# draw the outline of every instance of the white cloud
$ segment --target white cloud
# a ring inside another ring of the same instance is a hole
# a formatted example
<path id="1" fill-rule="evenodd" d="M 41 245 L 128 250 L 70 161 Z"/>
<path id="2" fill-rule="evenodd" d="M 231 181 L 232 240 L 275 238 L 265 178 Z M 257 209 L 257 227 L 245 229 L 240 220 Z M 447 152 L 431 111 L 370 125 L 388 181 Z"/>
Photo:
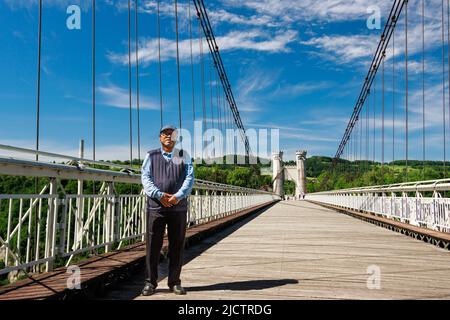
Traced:
<path id="1" fill-rule="evenodd" d="M 240 50 L 262 51 L 271 53 L 282 52 L 289 52 L 288 44 L 294 42 L 297 36 L 297 32 L 290 30 L 278 33 L 274 36 L 260 30 L 252 30 L 239 32 L 235 31 L 231 32 L 223 36 L 216 37 L 216 41 L 221 52 Z M 143 64 L 147 64 L 158 61 L 158 39 L 152 38 L 140 41 L 139 50 L 139 59 Z M 161 38 L 161 56 L 162 62 L 176 58 L 176 44 L 175 40 Z M 180 61 L 185 63 L 189 62 L 190 56 L 190 39 L 179 40 L 179 53 Z M 128 64 L 128 54 L 110 52 L 107 56 L 110 61 L 124 65 Z M 192 50 L 195 57 L 199 56 L 200 50 L 198 44 L 194 41 Z M 205 55 L 209 53 L 206 41 L 203 46 Z M 136 55 L 133 51 L 132 56 Z"/>
<path id="2" fill-rule="evenodd" d="M 279 25 L 273 21 L 273 17 L 269 15 L 262 15 L 258 14 L 252 15 L 244 15 L 231 12 L 221 8 L 217 8 L 213 7 L 209 4 L 207 4 L 207 11 L 209 19 L 213 26 L 219 23 L 225 23 L 252 26 L 275 26 Z M 178 15 L 180 22 L 182 28 L 186 26 L 189 16 L 189 8 L 187 3 L 182 3 L 178 2 Z M 174 17 L 174 7 L 173 3 L 164 2 L 160 2 L 160 6 L 159 10 L 162 17 Z M 141 12 L 152 14 L 157 14 L 157 5 L 156 1 L 148 1 L 142 5 Z M 196 10 L 194 4 L 191 3 L 191 19 L 196 20 Z M 125 10 L 125 7 L 121 8 Z"/>
<path id="3" fill-rule="evenodd" d="M 104 105 L 121 108 L 129 108 L 129 93 L 128 89 L 125 89 L 118 86 L 109 84 L 110 85 L 98 86 L 97 90 L 99 94 L 99 103 Z M 147 109 L 154 110 L 159 109 L 158 103 L 151 98 L 147 96 L 140 94 L 139 99 L 140 103 L 140 109 Z M 136 95 L 133 91 L 132 96 L 132 108 L 136 108 Z"/>
<path id="4" fill-rule="evenodd" d="M 323 128 L 324 127 L 328 127 L 328 128 L 332 127 L 341 126 L 348 123 L 349 119 L 348 117 L 338 116 L 319 116 L 321 117 L 316 117 L 312 118 L 309 120 L 305 120 L 301 121 L 301 124 L 311 126 L 311 125 L 315 126 L 319 126 Z"/>
<path id="5" fill-rule="evenodd" d="M 255 127 L 263 129 L 276 129 L 294 131 L 306 132 L 311 131 L 308 129 L 295 127 L 289 126 L 281 125 L 270 123 L 260 123 L 262 124 L 254 123 L 248 123 L 248 126 L 251 127 Z"/>
<path id="6" fill-rule="evenodd" d="M 296 97 L 302 95 L 308 94 L 330 88 L 334 86 L 334 84 L 330 82 L 326 81 L 320 81 L 316 82 L 303 82 L 295 84 L 284 84 L 280 87 L 274 92 L 274 96 L 292 96 Z"/>
<path id="7" fill-rule="evenodd" d="M 272 17 L 268 15 L 247 15 L 249 16 L 244 15 L 236 14 L 223 9 L 216 10 L 208 11 L 208 15 L 213 24 L 222 23 L 237 24 L 251 26 L 256 26 L 275 27 L 280 25 L 274 22 Z"/>
<path id="8" fill-rule="evenodd" d="M 261 111 L 264 107 L 263 102 L 265 97 L 273 85 L 278 82 L 279 72 L 264 72 L 258 69 L 251 68 L 242 75 L 236 87 L 236 99 L 239 110 L 246 112 L 254 112 Z"/>
<path id="9" fill-rule="evenodd" d="M 373 56 L 378 43 L 378 37 L 374 35 L 336 35 L 332 36 L 324 35 L 319 37 L 313 38 L 306 41 L 301 41 L 301 44 L 313 47 L 321 52 L 324 59 L 334 61 L 338 63 L 348 63 L 353 62 L 356 60 L 365 59 L 367 60 Z"/>
<path id="10" fill-rule="evenodd" d="M 323 21 L 327 22 L 336 21 L 344 21 L 361 19 L 365 19 L 371 15 L 367 13 L 367 9 L 371 4 L 364 0 L 323 0 L 319 1 L 315 0 L 250 0 L 246 1 L 236 0 L 222 0 L 223 4 L 229 7 L 236 8 L 244 8 L 252 10 L 261 15 L 271 16 L 276 21 L 280 21 L 285 24 L 292 24 L 293 22 L 312 21 Z M 392 1 L 386 0 L 377 1 L 377 4 L 384 13 L 392 5 Z"/>
<path id="11" fill-rule="evenodd" d="M 289 132 L 283 132 L 280 134 L 283 138 L 288 139 L 293 139 L 301 141 L 306 141 L 327 142 L 332 142 L 337 143 L 339 139 L 340 138 L 336 138 L 336 136 L 332 134 L 327 135 L 310 133 L 306 134 L 293 133 Z"/>
<path id="12" fill-rule="evenodd" d="M 71 5 L 75 4 L 80 5 L 83 10 L 87 10 L 90 6 L 91 0 L 43 0 L 43 6 L 47 7 L 51 7 L 66 8 Z M 35 7 L 37 7 L 39 0 L 4 0 L 4 1 L 8 7 L 14 10 L 24 8 L 29 10 Z"/>
<path id="13" fill-rule="evenodd" d="M 354 34 L 346 35 L 342 34 L 330 35 L 323 35 L 299 42 L 303 45 L 311 47 L 315 49 L 312 54 L 320 58 L 340 64 L 345 64 L 357 62 L 366 66 L 370 63 L 380 40 L 381 30 L 375 30 L 369 34 Z M 410 1 L 409 5 L 408 28 L 408 55 L 411 57 L 422 52 L 422 19 L 419 1 Z M 441 46 L 441 33 L 440 6 L 436 3 L 430 3 L 425 12 L 425 51 L 429 52 Z M 398 57 L 405 55 L 405 26 L 404 13 L 403 11 L 395 30 L 395 56 Z M 392 58 L 392 42 L 392 37 L 386 53 L 387 61 Z M 320 2 L 326 7 L 331 3 L 337 3 L 335 10 L 344 4 L 339 1 L 329 1 Z M 411 71 L 415 72 L 419 66 L 410 60 L 411 67 Z M 352 1 L 346 1 L 347 5 L 351 6 Z"/>
<path id="14" fill-rule="evenodd" d="M 263 72 L 259 70 L 251 69 L 240 79 L 238 84 L 239 92 L 239 96 L 248 96 L 253 94 L 257 94 L 271 87 L 277 81 L 278 75 L 277 73 L 269 72 Z"/>

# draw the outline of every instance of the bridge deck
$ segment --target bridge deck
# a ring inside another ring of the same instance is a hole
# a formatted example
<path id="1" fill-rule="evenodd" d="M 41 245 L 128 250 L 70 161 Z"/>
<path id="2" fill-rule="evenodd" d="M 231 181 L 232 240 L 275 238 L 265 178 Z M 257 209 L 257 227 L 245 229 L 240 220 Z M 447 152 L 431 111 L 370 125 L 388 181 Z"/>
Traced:
<path id="1" fill-rule="evenodd" d="M 142 287 L 143 275 L 138 275 L 108 294 L 107 299 L 307 299 L 450 299 L 450 252 L 440 248 L 310 203 L 285 201 L 277 204 L 251 220 L 247 220 L 220 233 L 187 250 L 181 279 L 189 294 L 180 297 L 168 292 L 166 282 L 166 262 L 161 264 L 161 279 L 157 294 L 150 297 L 140 297 L 139 293 Z M 367 267 L 375 265 L 381 268 L 381 290 L 367 289 Z"/>

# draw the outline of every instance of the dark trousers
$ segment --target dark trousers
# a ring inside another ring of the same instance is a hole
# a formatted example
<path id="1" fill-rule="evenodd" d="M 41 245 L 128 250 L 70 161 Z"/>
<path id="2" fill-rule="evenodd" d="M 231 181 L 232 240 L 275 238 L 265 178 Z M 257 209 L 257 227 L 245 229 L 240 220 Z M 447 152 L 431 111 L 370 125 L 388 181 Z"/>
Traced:
<path id="1" fill-rule="evenodd" d="M 169 248 L 168 249 L 169 266 L 168 285 L 170 287 L 181 284 L 180 276 L 182 267 L 187 215 L 187 211 L 172 211 L 160 212 L 149 210 L 148 215 L 146 241 L 146 282 L 151 283 L 155 289 L 157 286 L 159 258 L 163 243 L 163 239 L 166 225 L 167 225 Z"/>

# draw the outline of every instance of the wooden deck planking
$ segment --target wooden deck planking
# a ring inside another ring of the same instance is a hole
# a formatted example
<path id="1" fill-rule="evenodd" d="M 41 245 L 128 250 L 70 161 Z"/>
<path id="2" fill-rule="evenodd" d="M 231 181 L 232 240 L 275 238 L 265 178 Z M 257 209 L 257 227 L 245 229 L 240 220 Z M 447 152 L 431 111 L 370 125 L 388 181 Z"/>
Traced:
<path id="1" fill-rule="evenodd" d="M 176 296 L 168 292 L 166 283 L 167 261 L 161 264 L 162 270 L 160 285 L 156 294 L 150 297 L 138 296 L 142 287 L 143 275 L 138 275 L 106 296 L 107 299 L 137 299 L 141 300 L 176 299 L 450 299 L 450 255 L 449 251 L 308 202 L 280 202 L 249 222 L 242 222 L 230 231 L 224 231 L 187 250 L 182 275 L 183 284 L 189 292 L 186 296 Z M 381 290 L 367 289 L 367 268 L 372 265 L 380 266 L 381 273 Z"/>
<path id="2" fill-rule="evenodd" d="M 60 268 L 56 270 L 48 273 L 34 275 L 32 279 L 27 279 L 21 280 L 13 284 L 4 286 L 0 288 L 0 300 L 31 299 L 38 299 L 59 298 L 64 297 L 64 294 L 69 293 L 67 289 L 67 280 L 70 274 L 66 273 L 66 268 Z M 83 288 L 87 286 L 92 282 L 98 281 L 102 278 L 107 277 L 114 272 L 118 272 L 122 269 L 136 263 L 142 263 L 145 256 L 145 243 L 139 243 L 126 247 L 121 250 L 101 255 L 82 261 L 77 264 L 80 268 L 82 285 Z M 266 203 L 255 207 L 243 210 L 232 215 L 189 228 L 186 233 L 187 243 L 198 241 L 197 237 L 202 237 L 207 234 L 223 227 L 239 219 L 248 215 L 261 208 L 268 206 L 271 203 Z M 163 250 L 167 250 L 167 239 L 164 239 Z"/>

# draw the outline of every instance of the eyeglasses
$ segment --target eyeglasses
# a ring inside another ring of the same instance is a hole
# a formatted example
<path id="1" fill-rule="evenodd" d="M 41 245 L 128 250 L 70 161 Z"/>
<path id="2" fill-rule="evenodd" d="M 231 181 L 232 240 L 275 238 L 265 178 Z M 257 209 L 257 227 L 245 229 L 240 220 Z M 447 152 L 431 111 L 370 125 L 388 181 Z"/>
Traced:
<path id="1" fill-rule="evenodd" d="M 172 131 L 171 133 L 166 133 L 162 132 L 161 134 L 160 132 L 160 135 L 168 137 L 172 135 Z"/>

